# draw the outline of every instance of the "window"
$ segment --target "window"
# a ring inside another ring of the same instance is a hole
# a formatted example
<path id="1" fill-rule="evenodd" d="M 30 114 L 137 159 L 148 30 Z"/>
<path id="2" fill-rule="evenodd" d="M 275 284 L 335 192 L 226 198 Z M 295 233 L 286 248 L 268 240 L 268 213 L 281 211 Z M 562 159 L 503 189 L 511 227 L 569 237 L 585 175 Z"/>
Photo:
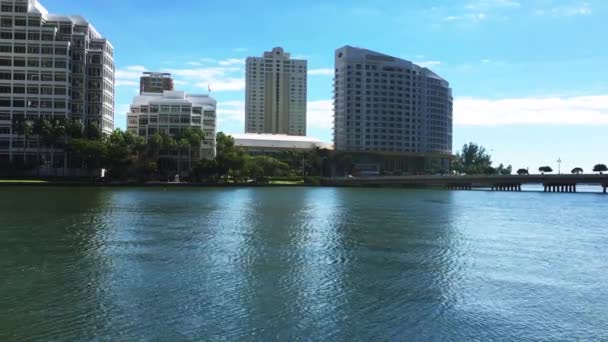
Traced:
<path id="1" fill-rule="evenodd" d="M 12 46 L 10 45 L 0 45 L 0 52 L 7 53 L 13 52 L 12 51 Z"/>
<path id="2" fill-rule="evenodd" d="M 26 64 L 24 59 L 15 59 L 14 62 L 14 66 L 17 67 L 25 67 L 25 63 Z"/>
<path id="3" fill-rule="evenodd" d="M 64 73 L 55 73 L 55 81 L 58 82 L 65 82 L 67 81 L 66 76 Z"/>
<path id="4" fill-rule="evenodd" d="M 62 69 L 68 68 L 67 67 L 67 62 L 64 60 L 56 60 L 55 63 L 55 68 Z"/>
<path id="5" fill-rule="evenodd" d="M 27 62 L 28 67 L 39 67 L 40 64 L 38 59 L 28 59 L 28 64 Z"/>
<path id="6" fill-rule="evenodd" d="M 4 31 L 0 32 L 0 39 L 12 39 L 13 35 L 12 36 L 12 32 L 9 32 Z"/>
<path id="7" fill-rule="evenodd" d="M 25 26 L 27 25 L 26 20 L 26 18 L 22 17 L 16 17 L 15 20 L 15 26 Z"/>
<path id="8" fill-rule="evenodd" d="M 19 45 L 15 45 L 14 48 L 14 52 L 17 53 L 26 53 L 26 49 L 25 46 Z"/>
<path id="9" fill-rule="evenodd" d="M 28 35 L 28 40 L 32 41 L 33 40 L 40 40 L 40 33 L 36 32 L 29 32 Z"/>
<path id="10" fill-rule="evenodd" d="M 14 35 L 14 39 L 17 40 L 26 40 L 26 33 L 24 32 L 15 32 Z"/>
<path id="11" fill-rule="evenodd" d="M 10 18 L 1 18 L 0 21 L 0 26 L 3 27 L 12 27 L 12 18 L 8 17 Z"/>
<path id="12" fill-rule="evenodd" d="M 12 78 L 12 74 L 10 72 L 4 71 L 0 71 L 0 80 L 11 80 Z"/>
<path id="13" fill-rule="evenodd" d="M 12 66 L 12 62 L 10 58 L 0 58 L 0 66 Z"/>
<path id="14" fill-rule="evenodd" d="M 25 92 L 25 87 L 21 86 L 14 86 L 13 88 L 13 92 L 16 94 L 24 94 Z"/>
<path id="15" fill-rule="evenodd" d="M 41 62 L 41 67 L 46 68 L 53 68 L 53 62 L 52 60 L 44 59 Z"/>
<path id="16" fill-rule="evenodd" d="M 11 93 L 11 87 L 6 85 L 0 85 L 0 93 L 7 94 L 7 93 Z"/>
<path id="17" fill-rule="evenodd" d="M 25 73 L 17 72 L 15 72 L 13 76 L 13 79 L 16 80 L 25 80 Z"/>

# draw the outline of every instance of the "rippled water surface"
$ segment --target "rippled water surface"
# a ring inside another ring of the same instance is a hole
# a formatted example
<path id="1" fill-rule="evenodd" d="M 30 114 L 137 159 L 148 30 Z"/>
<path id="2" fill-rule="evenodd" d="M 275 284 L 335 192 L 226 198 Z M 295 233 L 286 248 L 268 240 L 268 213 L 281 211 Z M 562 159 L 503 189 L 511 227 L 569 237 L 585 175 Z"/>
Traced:
<path id="1" fill-rule="evenodd" d="M 0 188 L 0 340 L 295 340 L 520 341 L 608 341 L 608 197 L 598 194 L 568 194 L 468 192 L 421 190 L 302 188 L 151 189 L 38 188 L 5 188 Z"/>

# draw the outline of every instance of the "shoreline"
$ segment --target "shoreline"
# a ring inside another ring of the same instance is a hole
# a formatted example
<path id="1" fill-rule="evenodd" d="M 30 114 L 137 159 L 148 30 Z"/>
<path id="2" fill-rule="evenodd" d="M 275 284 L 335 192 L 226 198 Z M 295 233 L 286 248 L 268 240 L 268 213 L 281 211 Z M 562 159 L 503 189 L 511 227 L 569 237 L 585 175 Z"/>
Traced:
<path id="1" fill-rule="evenodd" d="M 315 184 L 295 182 L 291 184 L 287 183 L 197 183 L 150 182 L 146 183 L 132 182 L 123 182 L 103 183 L 87 181 L 56 181 L 34 180 L 0 180 L 0 188 L 17 187 L 65 187 L 84 188 L 88 187 L 95 188 L 287 188 L 291 187 L 298 188 L 304 187 L 319 188 L 355 188 L 378 189 L 395 189 L 428 190 L 464 191 L 505 192 L 503 191 L 493 191 L 488 187 L 474 187 L 469 190 L 449 189 L 444 187 L 432 185 L 408 184 L 402 184 L 398 185 L 392 184 L 381 185 L 377 184 Z M 596 192 L 590 191 L 583 191 L 573 192 L 573 194 L 597 194 L 604 195 L 601 190 Z M 538 192 L 543 193 L 542 189 L 537 190 L 527 190 L 519 192 Z"/>

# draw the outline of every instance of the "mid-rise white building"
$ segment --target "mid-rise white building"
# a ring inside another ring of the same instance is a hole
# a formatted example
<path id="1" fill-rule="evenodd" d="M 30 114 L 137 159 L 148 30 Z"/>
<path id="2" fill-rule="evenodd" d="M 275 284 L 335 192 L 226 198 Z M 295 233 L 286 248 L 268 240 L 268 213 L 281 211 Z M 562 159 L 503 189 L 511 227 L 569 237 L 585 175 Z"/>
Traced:
<path id="1" fill-rule="evenodd" d="M 50 14 L 37 0 L 1 0 L 0 5 L 0 163 L 25 156 L 25 161 L 33 161 L 37 157 L 38 147 L 38 140 L 31 136 L 26 139 L 16 134 L 11 123 L 20 120 L 33 121 L 39 118 L 54 119 L 64 119 L 71 117 L 81 119 L 85 125 L 96 125 L 105 133 L 111 133 L 114 128 L 114 81 L 115 67 L 113 57 L 113 46 L 86 20 L 82 16 Z M 61 167 L 67 164 L 64 153 L 59 149 L 55 149 L 54 167 Z M 50 153 L 43 145 L 41 153 Z"/>
<path id="2" fill-rule="evenodd" d="M 245 133 L 254 133 L 281 134 L 306 136 L 307 91 L 307 61 L 291 59 L 289 53 L 284 52 L 283 48 L 277 47 L 259 57 L 248 57 L 246 63 L 246 110 Z"/>
<path id="3" fill-rule="evenodd" d="M 177 139 L 183 130 L 190 127 L 200 128 L 204 134 L 204 139 L 199 153 L 194 157 L 211 159 L 215 157 L 216 115 L 216 100 L 207 95 L 200 95 L 188 94 L 182 91 L 165 91 L 161 93 L 144 93 L 135 97 L 127 115 L 127 128 L 129 132 L 147 138 L 153 134 L 163 132 Z"/>

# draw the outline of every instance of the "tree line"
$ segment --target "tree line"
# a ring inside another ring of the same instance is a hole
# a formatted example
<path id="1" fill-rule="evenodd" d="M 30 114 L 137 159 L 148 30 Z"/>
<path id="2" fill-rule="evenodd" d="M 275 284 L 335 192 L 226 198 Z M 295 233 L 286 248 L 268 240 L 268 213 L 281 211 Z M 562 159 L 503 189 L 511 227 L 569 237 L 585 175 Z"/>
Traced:
<path id="1" fill-rule="evenodd" d="M 264 182 L 274 177 L 291 179 L 329 175 L 329 151 L 320 149 L 309 151 L 284 151 L 273 156 L 263 155 L 252 156 L 243 149 L 236 146 L 232 137 L 221 132 L 215 137 L 207 137 L 200 128 L 187 128 L 172 136 L 162 131 L 150 135 L 148 139 L 116 128 L 110 135 L 104 134 L 97 125 L 86 125 L 78 119 L 44 119 L 29 120 L 22 117 L 13 120 L 13 131 L 22 139 L 21 150 L 17 149 L 8 165 L 1 165 L 3 176 L 40 175 L 40 169 L 49 165 L 57 177 L 57 170 L 65 169 L 62 175 L 67 175 L 66 169 L 77 169 L 79 175 L 90 177 L 100 177 L 98 171 L 102 169 L 106 170 L 104 181 L 174 181 L 177 174 L 180 180 L 195 182 Z M 206 159 L 201 154 L 201 144 L 209 143 L 211 138 L 216 140 L 216 158 Z M 35 141 L 36 151 L 35 158 L 26 158 L 28 147 L 27 141 Z M 63 154 L 62 160 L 55 160 L 57 154 Z"/>
<path id="2" fill-rule="evenodd" d="M 452 164 L 453 171 L 458 174 L 482 174 L 493 175 L 497 174 L 502 175 L 510 175 L 514 172 L 511 165 L 505 167 L 502 163 L 497 167 L 493 167 L 492 157 L 483 146 L 478 145 L 474 143 L 464 144 L 461 151 L 456 154 Z M 598 164 L 593 167 L 593 172 L 597 172 L 601 174 L 608 171 L 608 167 L 604 164 Z M 552 173 L 553 169 L 549 166 L 541 166 L 538 170 L 541 174 Z M 515 172 L 519 175 L 528 175 L 530 171 L 526 168 L 520 168 Z M 581 174 L 585 171 L 579 167 L 571 169 L 571 174 Z"/>

